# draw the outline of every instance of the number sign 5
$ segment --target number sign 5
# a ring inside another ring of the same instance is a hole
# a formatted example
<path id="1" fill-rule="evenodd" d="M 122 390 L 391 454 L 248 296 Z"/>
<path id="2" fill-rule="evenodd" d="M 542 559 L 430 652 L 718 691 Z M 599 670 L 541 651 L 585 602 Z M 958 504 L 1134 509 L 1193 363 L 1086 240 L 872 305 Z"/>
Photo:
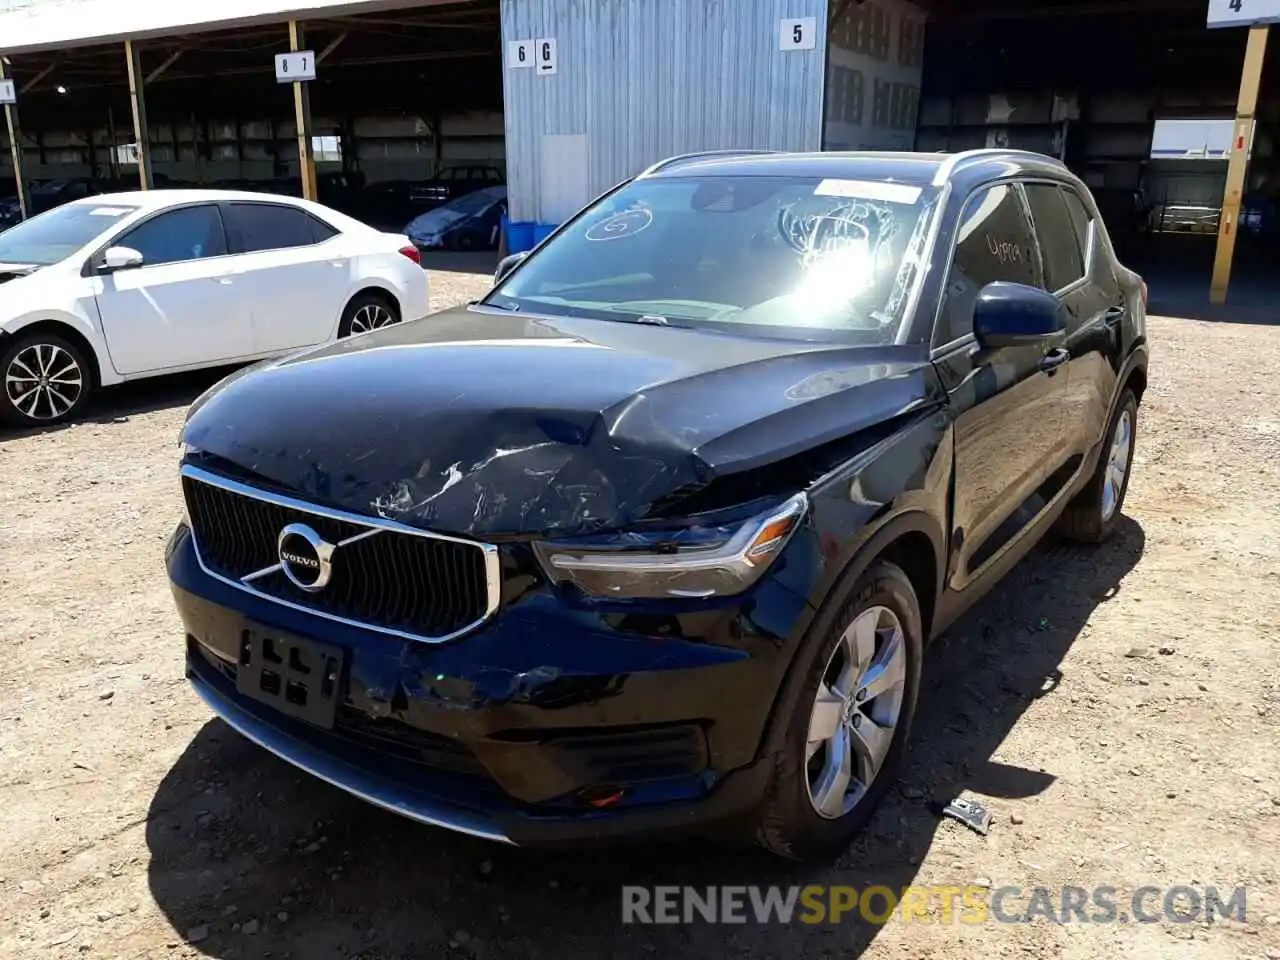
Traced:
<path id="1" fill-rule="evenodd" d="M 781 51 L 813 50 L 816 46 L 817 34 L 816 17 L 785 19 L 780 21 L 779 47 Z"/>

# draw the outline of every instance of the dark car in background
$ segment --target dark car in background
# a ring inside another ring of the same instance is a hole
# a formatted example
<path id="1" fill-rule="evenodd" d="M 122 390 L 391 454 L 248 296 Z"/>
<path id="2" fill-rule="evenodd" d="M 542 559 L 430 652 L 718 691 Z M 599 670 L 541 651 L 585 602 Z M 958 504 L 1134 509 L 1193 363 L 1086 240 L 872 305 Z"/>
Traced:
<path id="1" fill-rule="evenodd" d="M 457 197 L 413 219 L 403 231 L 419 249 L 476 250 L 492 250 L 498 247 L 502 218 L 506 212 L 506 186 L 494 186 Z"/>
<path id="2" fill-rule="evenodd" d="M 230 726 L 293 764 L 368 801 L 425 823 L 518 845 L 727 828 L 787 857 L 833 856 L 865 825 L 901 763 L 917 704 L 924 647 L 992 586 L 1052 528 L 1083 542 L 1104 542 L 1119 526 L 1147 376 L 1146 285 L 1118 261 L 1090 191 L 1056 160 L 996 149 L 957 155 L 716 153 L 664 161 L 594 202 L 529 254 L 504 259 L 492 290 L 476 303 L 269 363 L 224 379 L 190 407 L 180 470 L 187 511 L 166 552 L 193 688 Z"/>
<path id="3" fill-rule="evenodd" d="M 72 178 L 41 182 L 31 185 L 27 192 L 27 215 L 33 216 L 74 200 L 80 199 L 103 192 L 88 178 Z M 21 204 L 15 194 L 0 201 L 0 230 L 14 226 L 22 220 Z"/>
<path id="4" fill-rule="evenodd" d="M 135 174 L 111 179 L 69 178 L 35 182 L 29 186 L 27 194 L 27 216 L 32 217 L 70 202 L 88 197 L 110 193 L 125 192 L 138 189 L 139 178 Z M 0 200 L 0 231 L 22 222 L 22 210 L 17 196 L 13 194 Z M 155 175 L 153 179 L 156 186 L 175 187 L 180 185 L 161 175 Z"/>
<path id="5" fill-rule="evenodd" d="M 434 178 L 414 185 L 411 191 L 411 202 L 425 211 L 457 197 L 483 189 L 504 184 L 506 179 L 497 167 L 480 164 L 450 166 L 442 168 Z"/>

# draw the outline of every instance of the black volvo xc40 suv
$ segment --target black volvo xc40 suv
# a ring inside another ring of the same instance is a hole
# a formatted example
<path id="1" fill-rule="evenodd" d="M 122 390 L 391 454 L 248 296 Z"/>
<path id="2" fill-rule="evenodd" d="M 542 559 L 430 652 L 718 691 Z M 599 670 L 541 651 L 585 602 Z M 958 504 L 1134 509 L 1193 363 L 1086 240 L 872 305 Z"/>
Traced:
<path id="1" fill-rule="evenodd" d="M 167 549 L 168 574 L 186 630 L 188 678 L 213 711 L 244 736 L 329 783 L 417 821 L 526 846 L 679 830 L 738 832 L 787 857 L 830 857 L 866 822 L 891 781 L 909 737 L 925 646 L 1053 527 L 1079 541 L 1104 542 L 1122 510 L 1147 374 L 1146 285 L 1119 263 L 1089 190 L 1056 160 L 1009 150 L 950 155 L 710 153 L 665 160 L 599 198 L 526 256 L 508 257 L 481 301 L 234 373 L 194 403 L 182 436 L 186 515 Z"/>

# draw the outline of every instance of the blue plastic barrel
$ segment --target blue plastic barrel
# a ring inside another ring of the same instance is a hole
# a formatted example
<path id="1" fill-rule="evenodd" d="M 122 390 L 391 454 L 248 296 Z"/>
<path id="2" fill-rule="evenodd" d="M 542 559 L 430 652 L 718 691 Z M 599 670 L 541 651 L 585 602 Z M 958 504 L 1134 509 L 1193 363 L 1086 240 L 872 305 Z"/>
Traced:
<path id="1" fill-rule="evenodd" d="M 511 254 L 527 251 L 535 245 L 535 233 L 537 225 L 532 222 L 517 222 L 508 223 L 508 249 Z"/>
<path id="2" fill-rule="evenodd" d="M 548 224 L 542 224 L 540 223 L 535 225 L 533 235 L 534 244 L 540 243 L 556 229 L 558 225 Z"/>

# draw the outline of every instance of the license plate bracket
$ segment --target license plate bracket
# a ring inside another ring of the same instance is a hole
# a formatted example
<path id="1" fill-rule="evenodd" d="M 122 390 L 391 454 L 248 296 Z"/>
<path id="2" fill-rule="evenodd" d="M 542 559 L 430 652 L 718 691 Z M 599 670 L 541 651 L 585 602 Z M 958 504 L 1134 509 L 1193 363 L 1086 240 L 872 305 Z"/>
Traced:
<path id="1" fill-rule="evenodd" d="M 251 627 L 242 631 L 236 676 L 236 692 L 288 715 L 323 728 L 333 728 L 342 694 L 345 662 L 345 652 L 338 647 L 278 632 Z"/>

